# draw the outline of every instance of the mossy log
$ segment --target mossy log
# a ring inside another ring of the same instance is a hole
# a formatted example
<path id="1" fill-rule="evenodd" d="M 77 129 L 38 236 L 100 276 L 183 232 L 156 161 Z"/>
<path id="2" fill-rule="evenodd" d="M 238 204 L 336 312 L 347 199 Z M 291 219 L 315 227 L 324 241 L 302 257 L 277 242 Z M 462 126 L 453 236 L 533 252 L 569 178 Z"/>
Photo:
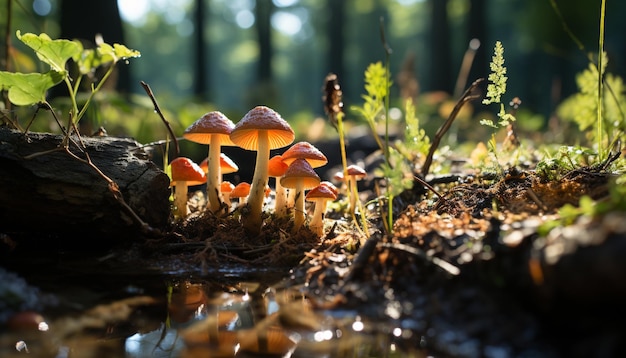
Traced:
<path id="1" fill-rule="evenodd" d="M 133 139 L 113 137 L 73 137 L 68 147 L 74 157 L 63 148 L 63 136 L 45 133 L 24 133 L 6 128 L 0 128 L 0 233 L 6 234 L 47 237 L 56 236 L 60 241 L 77 239 L 91 241 L 93 245 L 99 244 L 94 239 L 106 239 L 111 242 L 142 237 L 147 232 L 156 232 L 167 226 L 169 215 L 169 178 L 149 158 L 148 153 Z M 105 177 L 109 178 L 118 186 L 123 200 L 118 200 Z M 82 151 L 77 144 L 81 139 L 86 149 Z M 88 157 L 102 175 L 86 161 Z"/>

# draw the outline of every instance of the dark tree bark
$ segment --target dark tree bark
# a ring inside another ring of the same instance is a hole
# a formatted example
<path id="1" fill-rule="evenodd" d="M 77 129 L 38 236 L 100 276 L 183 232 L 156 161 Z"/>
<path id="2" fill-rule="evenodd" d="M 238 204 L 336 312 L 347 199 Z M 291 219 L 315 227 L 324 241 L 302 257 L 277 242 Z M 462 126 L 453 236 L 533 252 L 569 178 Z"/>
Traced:
<path id="1" fill-rule="evenodd" d="M 257 80 L 261 83 L 270 83 L 272 80 L 272 56 L 273 52 L 271 30 L 271 17 L 273 5 L 271 0 L 256 0 L 255 13 L 257 38 L 259 49 L 259 59 L 257 71 Z"/>
<path id="2" fill-rule="evenodd" d="M 196 0 L 195 3 L 196 6 L 194 15 L 195 21 L 194 46 L 195 50 L 195 73 L 194 94 L 203 100 L 210 101 L 210 86 L 208 86 L 210 80 L 207 69 L 210 68 L 209 58 L 210 60 L 208 45 L 205 37 L 206 19 L 206 14 L 210 13 L 209 9 L 210 7 L 209 0 Z"/>
<path id="3" fill-rule="evenodd" d="M 342 83 L 347 82 L 346 73 L 344 67 L 344 61 L 345 35 L 344 31 L 346 22 L 346 1 L 327 0 L 327 6 L 329 13 L 327 24 L 327 40 L 329 44 L 328 53 L 328 71 L 336 74 L 341 84 Z"/>
<path id="4" fill-rule="evenodd" d="M 0 188 L 0 229 L 2 233 L 41 237 L 58 236 L 58 245 L 76 240 L 84 240 L 96 246 L 106 245 L 123 240 L 136 240 L 145 235 L 145 230 L 126 208 L 117 201 L 105 180 L 90 166 L 73 158 L 62 149 L 27 159 L 23 157 L 44 151 L 49 151 L 59 147 L 63 137 L 54 134 L 32 133 L 25 135 L 18 131 L 0 127 Z M 87 152 L 93 163 L 107 176 L 117 184 L 126 204 L 150 227 L 159 230 L 165 228 L 168 223 L 170 210 L 169 197 L 169 178 L 147 158 L 147 154 L 134 140 L 114 137 L 101 137 L 93 138 L 83 137 Z M 79 157 L 86 157 L 72 144 L 72 151 Z"/>
<path id="5" fill-rule="evenodd" d="M 451 73 L 451 59 L 449 26 L 447 8 L 448 0 L 430 0 L 430 6 L 432 15 L 430 27 L 431 57 L 431 73 L 429 89 L 434 91 L 439 90 L 452 93 L 453 84 Z"/>
<path id="6" fill-rule="evenodd" d="M 125 44 L 121 18 L 119 12 L 116 0 L 101 0 L 95 1 L 73 0 L 62 0 L 60 7 L 60 38 L 75 39 L 79 39 L 85 44 L 94 44 L 95 38 L 97 34 L 102 35 L 104 42 L 111 44 L 116 43 Z M 116 69 L 116 74 L 115 78 L 111 78 L 109 84 L 115 85 L 115 89 L 120 92 L 128 93 L 130 88 L 130 74 L 127 66 L 120 64 Z"/>
<path id="7" fill-rule="evenodd" d="M 468 35 L 467 39 L 468 43 L 473 39 L 478 39 L 480 42 L 480 46 L 476 51 L 471 69 L 470 70 L 468 78 L 468 82 L 470 83 L 479 78 L 486 78 L 489 73 L 489 63 L 488 54 L 491 50 L 490 46 L 487 42 L 487 24 L 485 0 L 470 0 L 470 9 L 468 15 Z"/>

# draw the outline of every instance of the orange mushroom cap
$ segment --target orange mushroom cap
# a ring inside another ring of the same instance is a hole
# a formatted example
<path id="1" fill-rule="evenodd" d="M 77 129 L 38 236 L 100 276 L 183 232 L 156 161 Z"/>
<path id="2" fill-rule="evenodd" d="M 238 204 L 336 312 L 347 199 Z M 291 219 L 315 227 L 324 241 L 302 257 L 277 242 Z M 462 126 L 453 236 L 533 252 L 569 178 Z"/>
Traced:
<path id="1" fill-rule="evenodd" d="M 319 183 L 321 184 L 313 188 L 307 193 L 305 199 L 311 201 L 315 201 L 318 199 L 334 200 L 338 197 L 334 190 L 326 184 Z"/>
<path id="2" fill-rule="evenodd" d="M 234 144 L 230 139 L 230 134 L 234 127 L 234 123 L 222 113 L 218 111 L 213 111 L 205 114 L 184 130 L 183 137 L 191 141 L 202 144 L 210 144 L 212 136 L 220 136 L 220 146 L 233 146 Z"/>
<path id="3" fill-rule="evenodd" d="M 235 187 L 235 185 L 228 181 L 223 181 L 220 185 L 220 192 L 225 193 L 231 193 L 232 191 Z"/>
<path id="4" fill-rule="evenodd" d="M 240 183 L 236 185 L 230 193 L 230 197 L 233 198 L 239 198 L 248 196 L 250 191 L 250 184 L 246 182 L 240 182 Z"/>
<path id="5" fill-rule="evenodd" d="M 268 175 L 272 177 L 279 177 L 283 176 L 289 166 L 288 164 L 284 162 L 282 157 L 281 155 L 277 155 L 271 158 L 270 159 L 268 165 Z"/>
<path id="6" fill-rule="evenodd" d="M 257 150 L 258 146 L 258 131 L 267 131 L 270 149 L 274 149 L 283 147 L 292 143 L 295 137 L 295 133 L 288 123 L 276 112 L 270 108 L 265 106 L 257 106 L 248 112 L 235 126 L 230 134 L 230 138 L 233 143 L 242 148 L 249 150 Z"/>
<path id="7" fill-rule="evenodd" d="M 306 159 L 313 168 L 316 168 L 325 165 L 328 161 L 325 155 L 318 149 L 310 143 L 302 141 L 294 144 L 283 153 L 282 156 L 284 162 L 289 165 L 298 158 L 302 158 Z"/>
<path id="8" fill-rule="evenodd" d="M 309 189 L 318 186 L 320 183 L 320 179 L 309 163 L 304 158 L 298 158 L 290 165 L 280 181 L 282 186 L 289 188 L 296 188 L 298 181 L 302 181 L 303 189 Z"/>
<path id="9" fill-rule="evenodd" d="M 339 192 L 337 187 L 332 183 L 329 181 L 322 181 L 320 184 L 320 186 L 325 186 L 329 189 L 337 196 Z"/>
<path id="10" fill-rule="evenodd" d="M 176 185 L 176 182 L 186 181 L 188 186 L 199 185 L 206 183 L 206 175 L 204 171 L 194 162 L 190 159 L 185 157 L 178 157 L 170 162 L 171 170 L 172 180 L 170 185 Z"/>
<path id="11" fill-rule="evenodd" d="M 221 174 L 228 174 L 236 172 L 240 169 L 234 162 L 233 160 L 223 153 L 220 153 L 220 162 Z M 208 157 L 202 161 L 199 165 L 205 172 L 208 172 Z"/>
<path id="12" fill-rule="evenodd" d="M 357 180 L 359 180 L 367 176 L 367 174 L 365 170 L 359 166 L 355 165 L 351 165 L 347 167 L 347 172 L 348 176 L 352 176 L 353 177 Z"/>

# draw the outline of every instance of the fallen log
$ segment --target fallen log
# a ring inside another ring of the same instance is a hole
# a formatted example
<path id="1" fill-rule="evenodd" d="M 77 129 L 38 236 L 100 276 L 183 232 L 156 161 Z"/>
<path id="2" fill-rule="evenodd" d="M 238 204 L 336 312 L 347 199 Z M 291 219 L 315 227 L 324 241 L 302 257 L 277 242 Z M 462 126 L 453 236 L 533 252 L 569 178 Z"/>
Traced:
<path id="1" fill-rule="evenodd" d="M 73 135 L 68 148 L 74 157 L 62 147 L 63 136 L 46 133 L 24 133 L 3 127 L 0 132 L 0 233 L 11 235 L 44 236 L 54 235 L 60 242 L 89 239 L 95 246 L 103 239 L 112 243 L 142 237 L 149 231 L 154 233 L 167 226 L 170 210 L 169 199 L 169 177 L 150 160 L 147 152 L 133 139 L 113 137 L 81 137 L 85 150 L 80 149 L 79 139 Z M 119 191 L 112 190 L 104 176 L 108 177 L 119 187 Z M 88 157 L 103 176 L 87 162 Z M 117 193 L 121 193 L 121 198 L 115 199 Z"/>

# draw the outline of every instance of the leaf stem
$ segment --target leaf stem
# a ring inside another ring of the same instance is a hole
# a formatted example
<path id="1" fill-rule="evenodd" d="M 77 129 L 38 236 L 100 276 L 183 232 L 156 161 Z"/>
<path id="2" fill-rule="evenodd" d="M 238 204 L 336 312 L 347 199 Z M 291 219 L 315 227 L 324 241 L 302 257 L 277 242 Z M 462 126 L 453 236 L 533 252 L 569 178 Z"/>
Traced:
<path id="1" fill-rule="evenodd" d="M 602 0 L 601 5 L 599 33 L 598 65 L 598 78 L 597 101 L 597 141 L 599 160 L 601 163 L 605 158 L 606 151 L 602 149 L 603 141 L 603 74 L 604 70 L 603 65 L 604 40 L 605 24 L 605 14 L 606 0 Z"/>

